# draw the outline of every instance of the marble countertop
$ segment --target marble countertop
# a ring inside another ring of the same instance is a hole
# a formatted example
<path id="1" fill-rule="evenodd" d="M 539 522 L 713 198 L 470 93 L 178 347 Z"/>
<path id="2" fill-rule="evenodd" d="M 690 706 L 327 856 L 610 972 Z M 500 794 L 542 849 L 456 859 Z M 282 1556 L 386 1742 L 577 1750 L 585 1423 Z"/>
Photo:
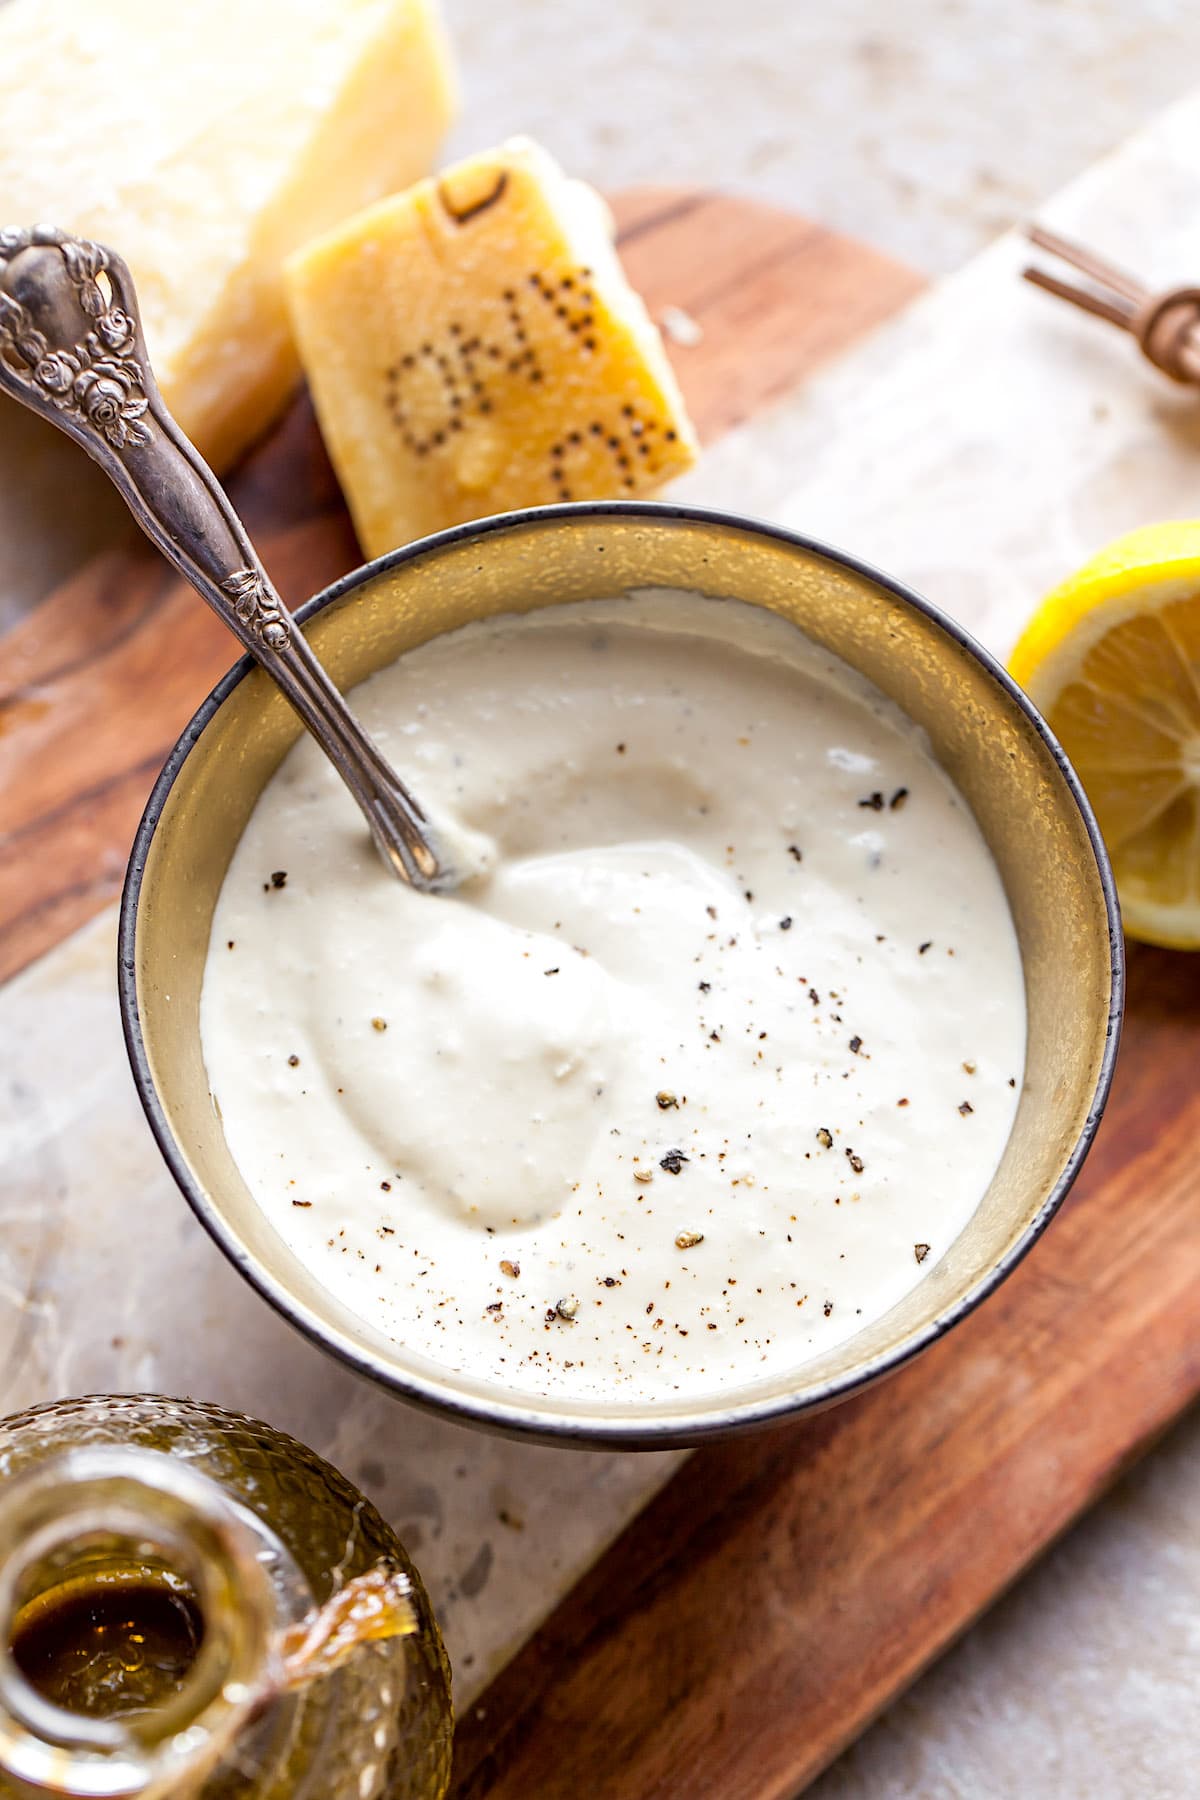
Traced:
<path id="1" fill-rule="evenodd" d="M 610 188 L 652 181 L 734 188 L 814 216 L 936 276 L 949 272 L 1189 88 L 1200 65 L 1200 11 L 1181 0 L 1032 0 L 743 0 L 524 0 L 506 7 L 490 0 L 441 0 L 462 59 L 466 105 L 449 150 L 462 154 L 516 131 L 538 136 L 578 175 Z"/>
<path id="2" fill-rule="evenodd" d="M 606 186 L 678 180 L 736 187 L 810 212 L 937 274 L 948 272 L 1182 91 L 1200 60 L 1200 13 L 1176 0 L 1079 0 L 1052 6 L 1038 0 L 854 0 L 836 7 L 758 0 L 736 12 L 707 0 L 522 0 L 520 7 L 444 0 L 464 65 L 467 111 L 452 148 L 459 152 L 519 129 L 543 138 L 571 168 Z M 111 917 L 104 917 L 0 994 L 0 1411 L 55 1392 L 142 1384 L 210 1394 L 300 1432 L 359 1479 L 405 1532 L 445 1614 L 466 1698 L 672 1465 L 672 1460 L 600 1457 L 506 1445 L 411 1413 L 355 1381 L 286 1331 L 238 1282 L 180 1205 L 139 1118 L 123 1061 L 111 991 Z M 1083 1794 L 1145 1800 L 1192 1793 L 1200 1717 L 1194 1670 L 1200 1639 L 1200 1421 L 1188 1420 L 809 1791 L 825 1800 L 1051 1800 Z M 917 516 L 898 506 L 864 519 L 864 498 L 887 495 L 888 400 L 875 392 L 893 367 L 929 375 L 938 294 L 755 431 L 718 449 L 696 488 L 854 542 L 939 598 L 955 570 L 923 552 Z M 1093 339 L 1088 322 L 1045 325 L 1075 366 L 1081 405 L 1092 383 L 1114 398 L 1111 433 L 1048 531 L 993 533 L 981 628 L 1002 649 L 1009 605 L 1135 517 L 1198 508 L 1198 416 Z M 1147 263 L 1153 242 L 1186 259 L 1185 239 L 1155 239 L 1137 186 L 1119 178 L 1066 216 L 1112 227 L 1106 247 L 1164 281 L 1197 269 Z M 24 567 L 0 495 L 0 528 L 8 547 L 0 614 L 19 612 L 48 570 L 35 553 Z M 1200 213 L 1200 103 L 1178 115 L 1179 197 Z M 57 538 L 58 567 L 112 529 L 113 514 L 80 501 L 80 533 Z M 824 471 L 790 495 L 779 487 L 780 458 L 795 469 L 818 444 Z M 216 1323 L 231 1352 L 216 1374 L 203 1348 Z M 139 1276 L 120 1249 L 134 1232 L 145 1254 Z M 180 1315 L 177 1289 L 150 1270 L 186 1281 L 190 1309 Z M 55 1028 L 65 996 L 73 1013 L 69 1043 Z M 124 1238 L 107 1231 L 119 1195 Z M 857 456 L 854 433 L 878 454 Z M 1168 412 L 1179 430 L 1155 435 Z"/>

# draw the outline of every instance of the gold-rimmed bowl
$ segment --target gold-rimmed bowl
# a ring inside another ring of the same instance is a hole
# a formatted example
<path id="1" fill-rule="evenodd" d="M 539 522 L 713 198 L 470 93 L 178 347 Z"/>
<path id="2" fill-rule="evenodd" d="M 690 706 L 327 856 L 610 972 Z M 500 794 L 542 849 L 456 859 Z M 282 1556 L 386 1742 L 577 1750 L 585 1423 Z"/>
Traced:
<path id="1" fill-rule="evenodd" d="M 200 1041 L 199 1002 L 213 912 L 230 858 L 261 791 L 302 729 L 278 690 L 248 659 L 235 666 L 207 699 L 171 753 L 149 801 L 131 858 L 120 915 L 120 996 L 126 1040 L 140 1097 L 164 1155 L 189 1204 L 232 1262 L 272 1305 L 315 1342 L 402 1397 L 468 1423 L 549 1441 L 662 1448 L 746 1429 L 835 1402 L 895 1369 L 947 1332 L 993 1290 L 1035 1242 L 1066 1194 L 1092 1141 L 1107 1096 L 1117 1047 L 1123 988 L 1122 940 L 1113 880 L 1096 823 L 1073 771 L 1045 723 L 1000 666 L 959 627 L 906 588 L 830 547 L 749 519 L 663 504 L 612 502 L 533 509 L 459 527 L 374 560 L 311 600 L 298 614 L 314 650 L 344 690 L 428 639 L 474 620 L 652 587 L 675 587 L 754 604 L 781 615 L 863 673 L 916 720 L 973 811 L 1004 880 L 1024 963 L 1028 1024 L 1027 1060 L 1016 1119 L 1003 1158 L 975 1215 L 942 1259 L 896 1307 L 852 1338 L 784 1375 L 692 1400 L 572 1402 L 531 1397 L 411 1354 L 331 1295 L 277 1235 L 251 1195 L 229 1151 L 210 1092 Z"/>

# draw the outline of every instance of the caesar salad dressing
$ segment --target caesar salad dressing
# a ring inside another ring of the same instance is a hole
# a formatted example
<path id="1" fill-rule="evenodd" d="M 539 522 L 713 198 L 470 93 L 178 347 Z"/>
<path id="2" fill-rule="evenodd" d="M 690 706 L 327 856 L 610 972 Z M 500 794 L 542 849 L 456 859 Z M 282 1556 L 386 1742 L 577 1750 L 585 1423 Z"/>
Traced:
<path id="1" fill-rule="evenodd" d="M 923 1277 L 964 1227 L 987 1187 L 1013 1124 L 1026 1023 L 1020 958 L 1000 878 L 970 811 L 912 723 L 862 677 L 759 608 L 683 594 L 649 593 L 486 621 L 429 643 L 357 688 L 353 707 L 423 799 L 496 845 L 489 874 L 452 897 L 419 896 L 384 870 L 334 772 L 308 738 L 300 739 L 264 792 L 236 850 L 216 909 L 200 1011 L 207 1070 L 234 1160 L 274 1228 L 336 1297 L 417 1354 L 515 1390 L 567 1399 L 695 1398 L 793 1368 L 878 1318 Z"/>

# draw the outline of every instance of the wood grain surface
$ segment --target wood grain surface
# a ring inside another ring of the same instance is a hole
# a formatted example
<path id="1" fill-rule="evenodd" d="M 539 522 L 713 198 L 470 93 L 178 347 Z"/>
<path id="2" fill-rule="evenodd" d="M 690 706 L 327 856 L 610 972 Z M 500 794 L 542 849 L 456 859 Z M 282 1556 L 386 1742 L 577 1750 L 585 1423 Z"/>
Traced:
<path id="1" fill-rule="evenodd" d="M 237 652 L 226 629 L 132 529 L 129 537 L 54 594 L 0 641 L 0 979 L 8 978 L 116 897 L 142 806 L 170 745 Z M 672 350 L 694 419 L 707 442 L 760 409 L 832 352 L 892 311 L 919 287 L 918 277 L 888 259 L 786 212 L 714 195 L 656 188 L 619 196 L 614 203 L 625 265 L 654 312 L 671 303 L 690 313 L 704 332 L 696 346 Z M 294 606 L 358 563 L 359 553 L 307 404 L 303 399 L 230 481 L 230 490 L 285 601 Z"/>

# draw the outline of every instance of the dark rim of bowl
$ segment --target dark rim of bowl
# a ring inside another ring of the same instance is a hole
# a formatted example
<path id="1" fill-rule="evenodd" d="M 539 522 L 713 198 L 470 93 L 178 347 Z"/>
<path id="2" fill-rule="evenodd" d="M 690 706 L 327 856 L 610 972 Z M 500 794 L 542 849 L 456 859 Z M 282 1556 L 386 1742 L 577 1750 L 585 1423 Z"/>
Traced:
<path id="1" fill-rule="evenodd" d="M 1092 848 L 1107 915 L 1111 979 L 1110 1009 L 1103 1054 L 1091 1109 L 1058 1179 L 1023 1233 L 1002 1258 L 949 1307 L 904 1343 L 871 1359 L 851 1375 L 824 1382 L 808 1394 L 775 1394 L 689 1415 L 677 1412 L 657 1423 L 650 1409 L 637 1421 L 534 1410 L 515 1400 L 465 1395 L 440 1380 L 395 1372 L 298 1301 L 236 1238 L 215 1201 L 195 1181 L 171 1129 L 154 1083 L 141 1027 L 136 988 L 135 944 L 141 883 L 153 835 L 169 794 L 192 749 L 223 701 L 256 664 L 248 654 L 235 663 L 206 698 L 174 745 L 154 785 L 135 838 L 122 893 L 118 953 L 118 987 L 124 1037 L 139 1098 L 164 1159 L 193 1212 L 233 1265 L 269 1304 L 312 1342 L 393 1394 L 440 1415 L 526 1440 L 631 1449 L 679 1447 L 758 1428 L 837 1403 L 901 1367 L 936 1342 L 994 1291 L 1035 1244 L 1066 1197 L 1090 1148 L 1108 1100 L 1119 1041 L 1125 989 L 1124 944 L 1114 877 L 1094 813 L 1061 745 L 1037 709 L 1000 663 L 959 624 L 917 593 L 858 558 L 815 539 L 748 516 L 666 502 L 599 501 L 522 509 L 463 524 L 413 542 L 354 569 L 299 607 L 294 616 L 301 624 L 380 574 L 456 544 L 545 522 L 619 518 L 699 523 L 786 544 L 853 572 L 931 620 L 976 660 L 1027 718 L 1051 756 L 1081 816 Z"/>

